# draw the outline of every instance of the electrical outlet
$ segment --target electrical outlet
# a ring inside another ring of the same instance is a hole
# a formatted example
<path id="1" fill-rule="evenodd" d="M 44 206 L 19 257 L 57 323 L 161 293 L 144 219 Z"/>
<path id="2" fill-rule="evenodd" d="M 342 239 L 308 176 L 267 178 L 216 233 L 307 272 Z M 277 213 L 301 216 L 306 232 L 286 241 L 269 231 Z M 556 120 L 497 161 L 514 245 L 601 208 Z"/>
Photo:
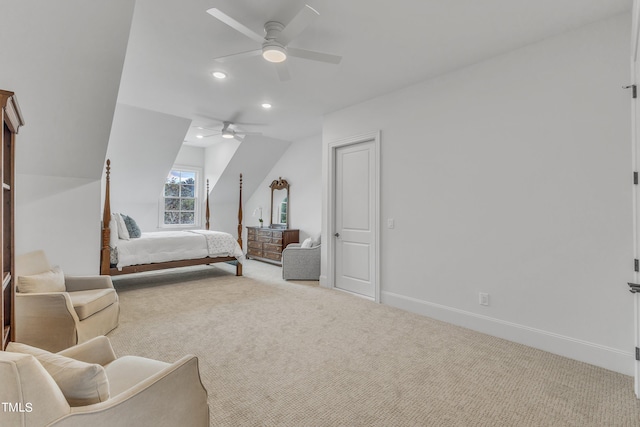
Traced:
<path id="1" fill-rule="evenodd" d="M 395 222 L 393 218 L 389 218 L 387 221 L 387 226 L 389 229 L 393 229 L 395 225 Z"/>
<path id="2" fill-rule="evenodd" d="M 480 292 L 479 295 L 479 303 L 480 305 L 489 306 L 489 294 L 487 293 Z"/>

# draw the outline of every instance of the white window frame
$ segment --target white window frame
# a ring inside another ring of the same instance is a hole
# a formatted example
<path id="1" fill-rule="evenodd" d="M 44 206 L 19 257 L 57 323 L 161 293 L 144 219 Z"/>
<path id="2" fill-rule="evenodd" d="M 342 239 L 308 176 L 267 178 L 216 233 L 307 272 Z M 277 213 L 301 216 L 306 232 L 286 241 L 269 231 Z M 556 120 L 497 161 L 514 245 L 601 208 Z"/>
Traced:
<path id="1" fill-rule="evenodd" d="M 167 176 L 163 183 L 158 206 L 158 228 L 169 229 L 189 229 L 200 228 L 202 225 L 202 221 L 201 214 L 202 210 L 201 206 L 202 202 L 201 194 L 204 194 L 203 185 L 201 181 L 203 176 L 203 172 L 201 168 L 184 165 L 174 164 L 170 169 L 169 173 L 173 170 L 177 170 L 183 172 L 188 172 L 195 173 L 194 198 L 195 207 L 194 212 L 194 224 L 165 224 L 164 220 L 165 212 L 165 196 L 164 194 Z"/>

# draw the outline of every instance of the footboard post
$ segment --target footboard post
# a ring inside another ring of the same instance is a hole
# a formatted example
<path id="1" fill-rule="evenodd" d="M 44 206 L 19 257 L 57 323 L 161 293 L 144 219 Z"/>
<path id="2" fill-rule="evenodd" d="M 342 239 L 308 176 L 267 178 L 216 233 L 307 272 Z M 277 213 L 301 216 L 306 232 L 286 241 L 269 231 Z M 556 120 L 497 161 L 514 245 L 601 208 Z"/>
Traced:
<path id="1" fill-rule="evenodd" d="M 109 275 L 110 271 L 110 235 L 111 231 L 109 227 L 111 214 L 110 209 L 110 159 L 107 159 L 106 166 L 105 198 L 101 231 L 102 231 L 100 263 L 100 275 Z"/>
<path id="2" fill-rule="evenodd" d="M 243 218 L 242 203 L 242 174 L 240 174 L 239 195 L 239 200 L 238 223 L 238 240 L 237 240 L 241 250 L 242 250 L 242 222 Z M 236 276 L 242 276 L 242 263 L 239 261 L 237 261 L 236 268 Z"/>

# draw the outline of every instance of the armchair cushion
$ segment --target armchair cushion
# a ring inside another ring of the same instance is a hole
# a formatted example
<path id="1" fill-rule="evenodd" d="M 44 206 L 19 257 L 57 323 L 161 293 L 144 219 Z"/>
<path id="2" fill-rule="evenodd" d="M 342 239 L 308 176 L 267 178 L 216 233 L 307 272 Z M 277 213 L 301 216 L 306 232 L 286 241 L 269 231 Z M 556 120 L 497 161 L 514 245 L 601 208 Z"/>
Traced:
<path id="1" fill-rule="evenodd" d="M 12 342 L 7 346 L 7 351 L 33 355 L 42 365 L 59 387 L 70 406 L 82 406 L 105 401 L 109 398 L 109 384 L 105 370 L 101 365 L 82 362 L 68 357 L 53 353 L 21 343 Z"/>
<path id="2" fill-rule="evenodd" d="M 68 293 L 74 308 L 78 316 L 79 320 L 83 320 L 118 301 L 118 298 L 115 289 L 111 288 L 112 289 L 95 289 L 72 292 Z"/>
<path id="3" fill-rule="evenodd" d="M 18 276 L 17 287 L 18 292 L 26 293 L 65 292 L 65 283 L 64 272 L 58 267 L 53 267 L 52 269 L 41 273 L 25 276 Z"/>
<path id="4" fill-rule="evenodd" d="M 136 356 L 124 356 L 117 359 L 105 366 L 106 375 L 109 379 L 111 395 L 114 396 L 129 389 L 166 368 L 171 365 L 164 362 Z"/>

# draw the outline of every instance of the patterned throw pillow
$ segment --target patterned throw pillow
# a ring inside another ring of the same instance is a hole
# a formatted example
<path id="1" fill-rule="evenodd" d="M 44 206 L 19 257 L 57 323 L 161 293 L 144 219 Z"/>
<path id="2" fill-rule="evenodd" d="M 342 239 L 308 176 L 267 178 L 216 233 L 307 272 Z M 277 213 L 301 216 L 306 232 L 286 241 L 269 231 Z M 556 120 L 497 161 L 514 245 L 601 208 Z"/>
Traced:
<path id="1" fill-rule="evenodd" d="M 129 216 L 122 214 L 121 214 L 126 226 L 130 238 L 137 238 L 141 237 L 141 231 L 134 219 Z"/>

